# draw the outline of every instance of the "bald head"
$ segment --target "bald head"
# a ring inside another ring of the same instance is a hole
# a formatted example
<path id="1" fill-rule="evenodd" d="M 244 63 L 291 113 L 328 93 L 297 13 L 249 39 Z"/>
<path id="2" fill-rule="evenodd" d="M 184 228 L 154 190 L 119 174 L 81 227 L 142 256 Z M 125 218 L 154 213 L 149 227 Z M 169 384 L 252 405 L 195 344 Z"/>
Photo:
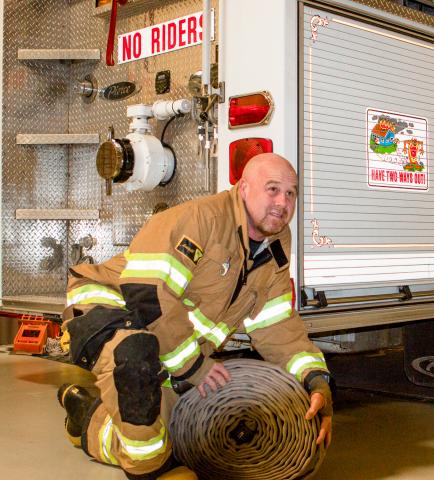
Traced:
<path id="1" fill-rule="evenodd" d="M 297 176 L 293 167 L 285 158 L 273 153 L 266 153 L 255 156 L 249 161 L 244 169 L 242 177 L 239 182 L 239 190 L 246 209 L 249 237 L 259 241 L 267 237 L 278 233 L 286 227 L 291 219 L 294 211 L 297 193 Z"/>
<path id="2" fill-rule="evenodd" d="M 264 153 L 255 156 L 250 159 L 243 170 L 242 178 L 248 181 L 252 181 L 264 172 L 272 170 L 277 170 L 291 174 L 296 175 L 295 171 L 291 164 L 283 157 L 274 153 Z"/>

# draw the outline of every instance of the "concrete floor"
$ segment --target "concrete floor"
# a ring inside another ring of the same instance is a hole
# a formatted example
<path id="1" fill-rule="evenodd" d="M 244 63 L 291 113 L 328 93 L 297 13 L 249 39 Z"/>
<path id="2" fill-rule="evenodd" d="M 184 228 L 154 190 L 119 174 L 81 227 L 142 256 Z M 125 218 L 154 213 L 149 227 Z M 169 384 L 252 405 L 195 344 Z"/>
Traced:
<path id="1" fill-rule="evenodd" d="M 92 379 L 90 375 L 71 365 L 30 356 L 11 355 L 5 351 L 0 356 L 0 475 L 2 479 L 61 480 L 75 479 L 86 480 L 114 480 L 127 478 L 119 469 L 99 464 L 88 457 L 79 449 L 71 446 L 64 435 L 63 424 L 64 414 L 57 402 L 56 394 L 58 386 L 65 382 L 75 382 L 91 385 Z M 434 480 L 434 402 L 407 401 L 350 391 L 339 392 L 334 424 L 334 439 L 322 467 L 313 480 Z"/>

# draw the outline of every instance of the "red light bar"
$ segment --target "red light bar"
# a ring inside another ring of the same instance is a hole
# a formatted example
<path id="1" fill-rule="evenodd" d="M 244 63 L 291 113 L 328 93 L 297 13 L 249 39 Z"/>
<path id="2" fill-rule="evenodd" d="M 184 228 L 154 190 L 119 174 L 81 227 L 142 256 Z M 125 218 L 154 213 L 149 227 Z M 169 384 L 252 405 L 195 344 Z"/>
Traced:
<path id="1" fill-rule="evenodd" d="M 271 139 L 259 138 L 243 138 L 245 139 L 240 139 L 233 142 L 229 145 L 229 157 L 230 161 L 229 170 L 229 179 L 231 184 L 234 185 L 241 177 L 245 166 L 250 159 L 255 156 L 262 153 L 268 153 L 273 151 L 273 144 Z"/>
<path id="2" fill-rule="evenodd" d="M 229 129 L 267 124 L 269 122 L 271 115 L 274 110 L 274 103 L 271 96 L 267 91 L 231 97 L 229 100 Z"/>

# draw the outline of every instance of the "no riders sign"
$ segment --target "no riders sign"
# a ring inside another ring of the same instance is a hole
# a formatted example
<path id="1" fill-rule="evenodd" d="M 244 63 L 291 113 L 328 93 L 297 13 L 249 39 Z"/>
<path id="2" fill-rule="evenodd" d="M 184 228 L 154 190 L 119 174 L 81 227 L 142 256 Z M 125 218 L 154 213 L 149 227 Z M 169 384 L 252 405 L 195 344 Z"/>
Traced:
<path id="1" fill-rule="evenodd" d="M 118 36 L 118 64 L 130 62 L 196 45 L 202 43 L 202 34 L 203 16 L 202 12 L 197 12 L 189 15 L 124 34 Z M 214 10 L 211 11 L 211 39 L 214 40 Z"/>

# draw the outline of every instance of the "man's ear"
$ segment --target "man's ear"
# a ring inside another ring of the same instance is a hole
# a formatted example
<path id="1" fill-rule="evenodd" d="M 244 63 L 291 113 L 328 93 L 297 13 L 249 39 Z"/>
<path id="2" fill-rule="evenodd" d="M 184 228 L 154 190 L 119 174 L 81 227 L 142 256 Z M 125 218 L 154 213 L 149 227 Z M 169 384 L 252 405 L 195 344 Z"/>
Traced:
<path id="1" fill-rule="evenodd" d="M 239 181 L 239 189 L 242 200 L 245 201 L 246 199 L 246 191 L 248 187 L 248 185 L 245 179 L 241 178 Z"/>

